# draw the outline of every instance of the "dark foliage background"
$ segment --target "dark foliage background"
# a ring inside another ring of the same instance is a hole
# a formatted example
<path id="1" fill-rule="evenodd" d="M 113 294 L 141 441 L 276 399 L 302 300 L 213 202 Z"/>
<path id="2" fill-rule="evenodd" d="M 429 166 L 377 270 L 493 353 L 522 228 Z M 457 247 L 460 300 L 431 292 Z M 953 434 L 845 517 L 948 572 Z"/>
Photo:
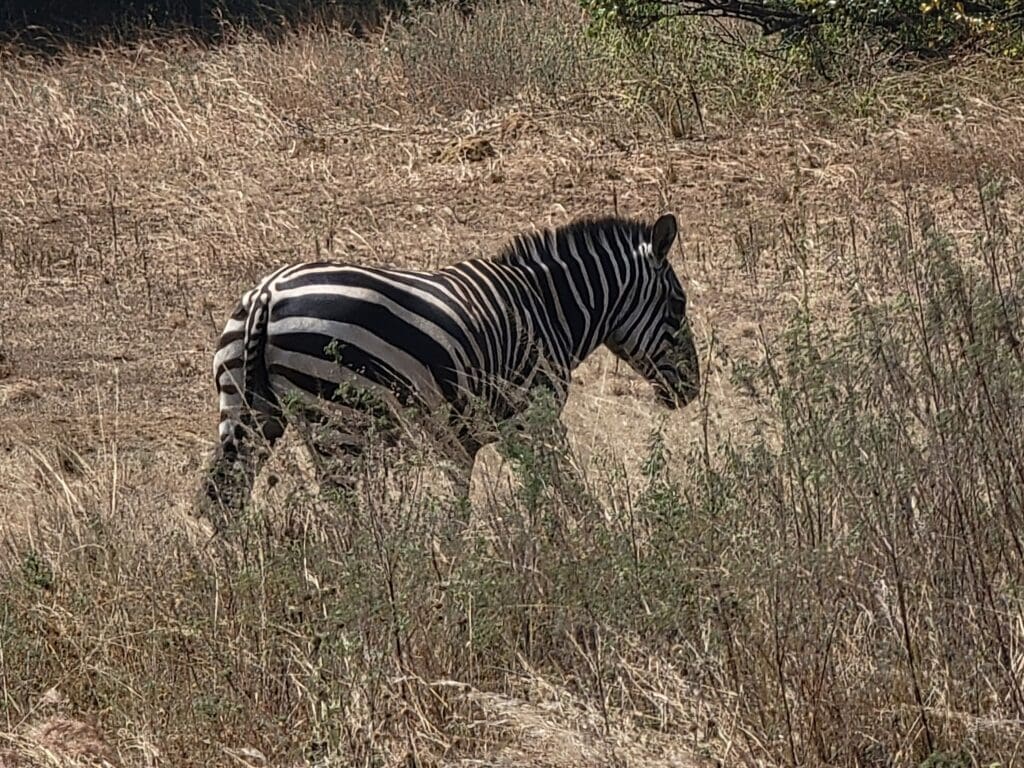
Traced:
<path id="1" fill-rule="evenodd" d="M 974 50 L 1017 58 L 1024 50 L 1024 7 L 1020 0 L 986 0 L 980 3 L 939 0 L 849 0 L 839 3 L 821 0 L 577 0 L 598 30 L 611 27 L 643 33 L 654 25 L 693 15 L 746 21 L 770 36 L 778 36 L 785 48 L 841 49 L 851 42 L 897 52 L 936 57 Z M 441 5 L 453 5 L 466 17 L 479 4 L 478 0 L 94 0 L 6 0 L 0 4 L 0 36 L 39 48 L 111 38 L 123 40 L 160 31 L 190 34 L 212 40 L 222 39 L 228 31 L 241 27 L 258 30 L 273 37 L 287 29 L 313 21 L 341 24 L 360 35 L 378 28 L 389 14 L 403 14 L 411 10 Z"/>
<path id="2" fill-rule="evenodd" d="M 170 30 L 193 33 L 212 38 L 220 37 L 228 27 L 245 26 L 272 33 L 313 19 L 340 22 L 352 26 L 357 33 L 376 23 L 387 13 L 405 10 L 406 0 L 90 0 L 6 0 L 0 4 L 0 34 L 24 43 L 43 42 L 57 38 L 80 41 L 98 37 L 124 38 L 143 31 Z"/>

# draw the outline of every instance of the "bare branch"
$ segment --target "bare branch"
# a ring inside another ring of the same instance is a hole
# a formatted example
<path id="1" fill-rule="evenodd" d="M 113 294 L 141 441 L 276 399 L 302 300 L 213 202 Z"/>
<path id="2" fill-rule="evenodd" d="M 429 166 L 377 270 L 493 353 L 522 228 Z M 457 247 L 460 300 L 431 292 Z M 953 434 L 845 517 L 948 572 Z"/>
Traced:
<path id="1" fill-rule="evenodd" d="M 687 16 L 699 16 L 737 19 L 753 23 L 759 26 L 766 35 L 784 31 L 805 28 L 819 23 L 820 19 L 808 9 L 807 11 L 782 7 L 763 0 L 663 0 L 657 5 L 657 10 L 637 11 L 631 14 L 631 18 L 635 23 L 648 24 L 665 18 Z"/>

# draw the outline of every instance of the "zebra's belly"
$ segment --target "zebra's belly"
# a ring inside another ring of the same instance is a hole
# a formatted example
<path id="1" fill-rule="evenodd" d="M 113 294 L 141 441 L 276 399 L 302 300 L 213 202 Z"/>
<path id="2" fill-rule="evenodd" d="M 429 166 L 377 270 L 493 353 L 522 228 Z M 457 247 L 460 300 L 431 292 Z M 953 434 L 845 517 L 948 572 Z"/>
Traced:
<path id="1" fill-rule="evenodd" d="M 306 400 L 326 401 L 345 404 L 362 395 L 378 397 L 393 407 L 406 407 L 417 404 L 427 407 L 440 406 L 445 400 L 441 387 L 427 369 L 410 373 L 395 369 L 380 360 L 366 361 L 332 359 L 268 342 L 265 357 L 269 379 L 275 394 L 297 396 Z"/>
<path id="2" fill-rule="evenodd" d="M 421 363 L 409 366 L 401 356 L 369 357 L 364 350 L 336 344 L 330 356 L 317 354 L 319 347 L 296 348 L 294 336 L 269 336 L 265 352 L 269 384 L 287 421 L 300 421 L 314 412 L 326 418 L 352 441 L 362 440 L 371 434 L 390 443 L 403 438 L 421 439 L 424 435 L 450 453 L 466 445 L 468 435 L 458 403 L 449 398 L 433 372 Z"/>

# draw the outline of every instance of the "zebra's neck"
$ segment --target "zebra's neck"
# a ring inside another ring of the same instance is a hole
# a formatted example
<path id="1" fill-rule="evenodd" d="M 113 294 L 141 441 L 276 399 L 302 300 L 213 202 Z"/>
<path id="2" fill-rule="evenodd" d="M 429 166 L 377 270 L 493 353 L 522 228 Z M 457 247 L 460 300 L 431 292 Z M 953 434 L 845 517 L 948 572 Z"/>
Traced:
<path id="1" fill-rule="evenodd" d="M 641 230 L 631 223 L 618 220 L 601 220 L 522 236 L 516 239 L 496 263 L 514 279 L 531 286 L 537 298 L 533 314 L 538 321 L 535 331 L 543 337 L 554 362 L 570 371 L 606 341 L 611 331 L 619 325 L 630 310 L 636 287 L 636 254 L 642 235 Z"/>

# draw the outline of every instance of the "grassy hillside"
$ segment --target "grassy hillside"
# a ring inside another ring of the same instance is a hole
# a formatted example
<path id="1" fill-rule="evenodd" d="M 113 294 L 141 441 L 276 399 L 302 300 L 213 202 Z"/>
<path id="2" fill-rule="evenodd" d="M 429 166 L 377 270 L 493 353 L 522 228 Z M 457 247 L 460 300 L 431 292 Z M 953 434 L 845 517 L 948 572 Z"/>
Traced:
<path id="1" fill-rule="evenodd" d="M 896 69 L 854 50 L 832 62 L 830 82 L 741 29 L 697 22 L 673 38 L 659 32 L 645 45 L 589 34 L 572 2 L 546 1 L 480 9 L 470 21 L 448 11 L 418 14 L 362 41 L 330 28 L 305 28 L 273 43 L 242 36 L 213 49 L 168 39 L 68 53 L 45 61 L 9 48 L 0 68 L 0 765 L 333 765 L 344 766 L 1013 765 L 1023 721 L 1024 368 L 1020 344 L 1024 290 L 1024 77 L 1012 66 L 981 60 Z M 687 289 L 705 374 L 700 402 L 673 414 L 660 410 L 650 389 L 603 351 L 579 368 L 566 417 L 571 443 L 504 462 L 492 448 L 474 478 L 472 523 L 460 531 L 429 455 L 411 449 L 392 473 L 369 460 L 358 504 L 333 506 L 317 499 L 299 446 L 287 446 L 232 545 L 211 540 L 208 524 L 191 516 L 193 494 L 217 428 L 209 359 L 233 300 L 266 268 L 314 257 L 427 267 L 494 252 L 517 230 L 615 210 L 635 216 L 674 210 L 683 228 L 674 261 Z"/>

